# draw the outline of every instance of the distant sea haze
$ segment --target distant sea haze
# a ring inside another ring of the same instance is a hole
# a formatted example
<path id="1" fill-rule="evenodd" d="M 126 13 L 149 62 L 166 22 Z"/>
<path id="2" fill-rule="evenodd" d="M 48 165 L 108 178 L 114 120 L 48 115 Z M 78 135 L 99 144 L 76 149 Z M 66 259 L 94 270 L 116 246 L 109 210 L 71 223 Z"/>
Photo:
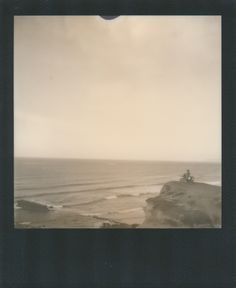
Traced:
<path id="1" fill-rule="evenodd" d="M 97 216 L 124 222 L 130 224 L 136 223 L 141 224 L 144 218 L 143 208 L 145 205 L 146 199 L 158 195 L 163 184 L 169 181 L 178 180 L 188 168 L 197 182 L 201 182 L 221 186 L 221 165 L 218 163 L 200 163 L 144 161 L 97 160 L 61 159 L 19 158 L 15 158 L 14 173 L 15 201 L 22 199 L 44 202 L 53 206 L 59 209 L 64 207 L 72 211 L 76 211 L 81 215 Z"/>

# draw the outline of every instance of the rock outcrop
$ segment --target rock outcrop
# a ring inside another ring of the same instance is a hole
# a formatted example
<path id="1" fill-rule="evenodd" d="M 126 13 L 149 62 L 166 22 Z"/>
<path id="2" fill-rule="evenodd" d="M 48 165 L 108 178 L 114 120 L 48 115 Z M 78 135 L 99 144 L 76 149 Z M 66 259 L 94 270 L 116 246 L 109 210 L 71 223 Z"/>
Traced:
<path id="1" fill-rule="evenodd" d="M 45 204 L 33 201 L 27 200 L 21 199 L 23 200 L 18 200 L 17 202 L 17 206 L 23 209 L 31 211 L 40 212 L 47 212 L 49 211 L 49 207 Z"/>
<path id="2" fill-rule="evenodd" d="M 221 228 L 221 187 L 202 183 L 188 183 L 173 181 L 165 184 L 162 189 L 159 195 L 153 198 L 146 199 L 147 205 L 144 210 L 145 212 L 145 221 L 139 228 Z"/>

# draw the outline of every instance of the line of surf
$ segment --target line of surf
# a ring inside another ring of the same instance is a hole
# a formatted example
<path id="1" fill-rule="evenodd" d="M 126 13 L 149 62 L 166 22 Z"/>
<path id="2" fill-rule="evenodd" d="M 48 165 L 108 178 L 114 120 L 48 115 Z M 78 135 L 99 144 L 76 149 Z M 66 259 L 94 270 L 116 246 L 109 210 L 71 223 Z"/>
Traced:
<path id="1" fill-rule="evenodd" d="M 141 187 L 158 186 L 163 185 L 163 183 L 152 183 L 154 184 L 149 184 L 143 185 L 145 184 L 133 185 L 123 185 L 119 186 L 103 187 L 85 189 L 77 191 L 65 191 L 51 192 L 34 194 L 22 195 L 15 196 L 16 199 L 21 199 L 27 197 L 35 197 L 60 195 L 69 195 L 87 192 L 100 191 L 106 191 L 118 189 L 133 188 L 137 187 Z"/>
<path id="2" fill-rule="evenodd" d="M 48 189 L 52 188 L 69 187 L 83 186 L 90 185 L 104 184 L 116 182 L 114 181 L 101 181 L 99 182 L 83 182 L 77 183 L 65 184 L 55 185 L 51 185 L 36 187 L 31 187 L 33 186 L 27 187 L 17 187 L 17 190 L 20 191 L 37 190 Z M 54 192 L 53 194 L 55 194 Z"/>

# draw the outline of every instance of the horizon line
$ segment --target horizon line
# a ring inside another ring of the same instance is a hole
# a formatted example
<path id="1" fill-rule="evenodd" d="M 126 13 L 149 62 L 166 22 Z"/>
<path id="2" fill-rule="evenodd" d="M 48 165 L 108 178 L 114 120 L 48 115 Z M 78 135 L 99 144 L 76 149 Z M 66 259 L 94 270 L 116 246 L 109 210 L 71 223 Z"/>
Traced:
<path id="1" fill-rule="evenodd" d="M 193 163 L 214 163 L 221 164 L 222 162 L 222 160 L 172 160 L 144 159 L 127 159 L 104 158 L 87 158 L 69 157 L 49 157 L 31 156 L 14 156 L 13 159 L 18 158 L 37 159 L 41 159 L 68 160 L 86 160 L 105 161 L 134 161 L 153 162 L 174 162 Z"/>

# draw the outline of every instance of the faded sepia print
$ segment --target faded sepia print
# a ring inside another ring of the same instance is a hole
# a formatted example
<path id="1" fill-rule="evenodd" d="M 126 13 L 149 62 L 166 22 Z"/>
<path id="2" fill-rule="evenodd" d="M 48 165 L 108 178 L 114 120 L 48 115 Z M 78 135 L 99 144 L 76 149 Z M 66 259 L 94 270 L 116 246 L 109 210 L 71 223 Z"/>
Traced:
<path id="1" fill-rule="evenodd" d="M 154 228 L 221 228 L 221 36 L 221 16 L 124 16 L 112 17 L 90 16 L 14 16 L 14 206 L 15 228 L 130 228 L 135 229 Z"/>

